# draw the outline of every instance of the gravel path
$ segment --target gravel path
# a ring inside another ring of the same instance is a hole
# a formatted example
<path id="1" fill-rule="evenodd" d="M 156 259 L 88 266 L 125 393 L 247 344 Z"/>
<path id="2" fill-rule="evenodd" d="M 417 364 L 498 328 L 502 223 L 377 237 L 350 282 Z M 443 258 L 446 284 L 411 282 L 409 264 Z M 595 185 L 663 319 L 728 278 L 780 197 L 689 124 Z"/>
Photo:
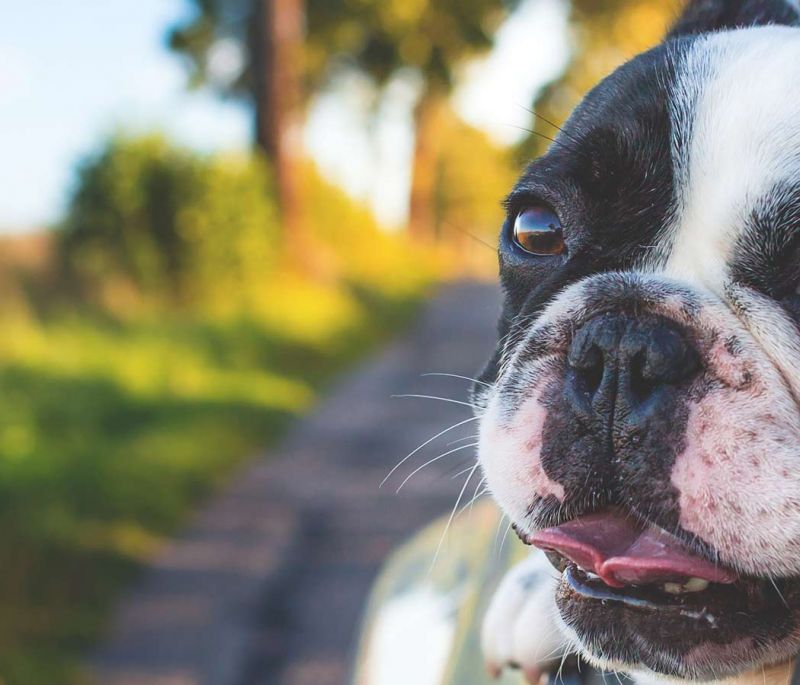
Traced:
<path id="1" fill-rule="evenodd" d="M 416 530 L 452 506 L 463 479 L 451 477 L 470 463 L 472 449 L 452 454 L 422 471 L 397 495 L 394 490 L 415 467 L 449 448 L 445 444 L 473 433 L 470 423 L 440 439 L 408 461 L 382 489 L 378 485 L 397 460 L 440 430 L 469 416 L 468 408 L 455 404 L 419 399 L 391 399 L 393 394 L 420 393 L 465 400 L 467 383 L 454 378 L 419 376 L 429 371 L 473 376 L 491 350 L 498 305 L 498 290 L 483 284 L 463 283 L 447 287 L 430 303 L 414 330 L 346 378 L 311 415 L 298 422 L 279 449 L 249 464 L 226 490 L 200 513 L 185 535 L 167 547 L 119 609 L 109 640 L 94 657 L 91 670 L 102 685 L 343 685 L 347 680 L 350 658 L 366 593 L 387 554 Z"/>

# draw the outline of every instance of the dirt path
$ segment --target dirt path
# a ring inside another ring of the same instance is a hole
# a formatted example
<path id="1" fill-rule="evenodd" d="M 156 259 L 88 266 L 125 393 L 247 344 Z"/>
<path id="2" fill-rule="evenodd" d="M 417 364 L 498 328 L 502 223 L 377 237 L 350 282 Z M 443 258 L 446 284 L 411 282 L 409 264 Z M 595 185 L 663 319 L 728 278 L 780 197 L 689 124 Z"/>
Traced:
<path id="1" fill-rule="evenodd" d="M 419 376 L 427 371 L 473 375 L 491 349 L 499 293 L 493 287 L 461 283 L 444 289 L 431 303 L 413 331 L 340 383 L 312 415 L 298 422 L 279 450 L 249 465 L 223 494 L 209 505 L 183 537 L 167 548 L 119 611 L 112 636 L 92 662 L 99 682 L 108 685 L 341 685 L 347 681 L 349 661 L 366 593 L 385 556 L 417 529 L 452 506 L 464 477 L 451 478 L 471 460 L 471 448 L 445 457 L 420 473 L 396 496 L 395 489 L 414 468 L 445 450 L 470 443 L 446 444 L 475 431 L 467 424 L 416 454 L 382 489 L 377 485 L 398 460 L 429 437 L 470 415 L 467 407 L 422 399 L 391 399 L 393 394 L 420 393 L 465 400 L 467 383 L 453 378 Z"/>

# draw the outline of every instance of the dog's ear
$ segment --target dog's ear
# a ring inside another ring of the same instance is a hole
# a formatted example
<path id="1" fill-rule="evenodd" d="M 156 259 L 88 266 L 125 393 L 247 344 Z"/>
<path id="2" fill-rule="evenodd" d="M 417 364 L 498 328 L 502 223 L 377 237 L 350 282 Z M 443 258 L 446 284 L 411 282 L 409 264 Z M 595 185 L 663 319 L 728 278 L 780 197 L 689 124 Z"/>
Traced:
<path id="1" fill-rule="evenodd" d="M 697 34 L 727 29 L 768 25 L 800 25 L 800 0 L 689 0 L 683 13 L 669 33 L 667 38 Z"/>

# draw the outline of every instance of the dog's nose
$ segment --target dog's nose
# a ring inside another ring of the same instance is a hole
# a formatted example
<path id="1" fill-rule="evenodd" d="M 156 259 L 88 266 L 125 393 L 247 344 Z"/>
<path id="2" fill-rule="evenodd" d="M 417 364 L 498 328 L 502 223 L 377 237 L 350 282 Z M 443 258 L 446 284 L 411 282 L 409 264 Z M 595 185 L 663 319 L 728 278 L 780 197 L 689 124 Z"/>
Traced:
<path id="1" fill-rule="evenodd" d="M 657 411 L 669 388 L 674 388 L 695 375 L 699 368 L 699 360 L 695 349 L 678 327 L 662 317 L 605 313 L 591 319 L 576 332 L 568 353 L 567 397 L 577 410 L 608 416 L 617 420 L 636 423 Z"/>

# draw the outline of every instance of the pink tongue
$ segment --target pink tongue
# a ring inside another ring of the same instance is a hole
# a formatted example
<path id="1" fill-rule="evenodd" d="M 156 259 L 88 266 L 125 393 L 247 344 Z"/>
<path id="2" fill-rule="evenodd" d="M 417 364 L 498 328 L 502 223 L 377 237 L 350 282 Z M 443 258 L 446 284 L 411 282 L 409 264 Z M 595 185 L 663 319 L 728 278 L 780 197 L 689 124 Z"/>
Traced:
<path id="1" fill-rule="evenodd" d="M 692 554 L 671 536 L 655 528 L 642 528 L 621 513 L 609 511 L 580 518 L 535 534 L 531 540 L 532 544 L 542 549 L 556 552 L 569 559 L 586 571 L 592 571 L 611 587 L 620 587 L 670 581 L 684 582 L 693 576 L 717 583 L 734 583 L 737 575 Z"/>

